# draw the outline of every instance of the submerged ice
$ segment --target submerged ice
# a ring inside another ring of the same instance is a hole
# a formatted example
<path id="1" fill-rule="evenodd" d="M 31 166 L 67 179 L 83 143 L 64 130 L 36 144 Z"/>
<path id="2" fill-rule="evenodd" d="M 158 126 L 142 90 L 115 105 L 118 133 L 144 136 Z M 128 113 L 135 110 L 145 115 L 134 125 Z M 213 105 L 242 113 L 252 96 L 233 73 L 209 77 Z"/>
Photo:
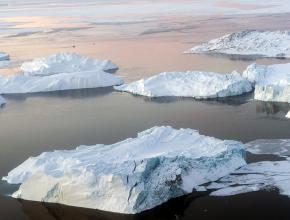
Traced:
<path id="1" fill-rule="evenodd" d="M 240 95 L 247 92 L 250 92 L 252 89 L 251 83 L 247 80 L 241 77 L 238 73 L 234 72 L 230 74 L 222 74 L 210 72 L 201 72 L 195 71 L 191 72 L 164 72 L 146 79 L 142 79 L 138 81 L 123 85 L 114 87 L 116 90 L 133 93 L 134 94 L 151 97 L 163 97 L 167 96 L 188 97 L 192 97 L 198 99 L 214 98 L 231 96 Z"/>
<path id="2" fill-rule="evenodd" d="M 285 63 L 287 64 L 263 65 L 253 64 L 247 67 L 247 69 L 243 72 L 243 76 L 251 82 L 252 82 L 255 87 L 255 99 L 258 100 L 265 101 L 282 102 L 286 102 L 290 103 L 290 63 Z"/>
<path id="3" fill-rule="evenodd" d="M 290 31 L 267 31 L 247 30 L 249 31 L 244 31 L 225 35 L 225 36 L 218 38 L 194 47 L 187 51 L 189 53 L 216 53 L 234 55 L 250 55 L 266 57 L 290 57 Z"/>
<path id="4" fill-rule="evenodd" d="M 123 84 L 123 80 L 119 77 L 108 73 L 117 69 L 117 66 L 110 61 L 107 60 L 103 61 L 96 60 L 72 53 L 60 53 L 44 58 L 36 59 L 30 62 L 23 63 L 21 67 L 21 72 L 18 74 L 6 77 L 4 76 L 0 76 L 0 94 L 17 93 L 26 93 L 43 92 L 63 90 L 104 87 Z"/>
<path id="5" fill-rule="evenodd" d="M 59 203 L 123 213 L 137 213 L 154 207 L 175 197 L 183 195 L 202 184 L 216 180 L 230 173 L 245 164 L 244 157 L 245 153 L 243 143 L 227 140 L 222 140 L 201 135 L 196 130 L 188 129 L 181 129 L 177 130 L 170 127 L 154 127 L 140 133 L 135 137 L 110 145 L 81 146 L 73 150 L 56 151 L 43 153 L 39 156 L 30 158 L 13 170 L 3 179 L 12 184 L 21 184 L 19 190 L 13 194 L 13 197 L 31 200 Z"/>
<path id="6" fill-rule="evenodd" d="M 1 96 L 0 97 L 0 107 L 1 107 L 6 104 L 6 100 Z"/>
<path id="7" fill-rule="evenodd" d="M 9 54 L 8 54 L 4 52 L 0 52 L 0 61 L 5 61 L 9 60 Z"/>

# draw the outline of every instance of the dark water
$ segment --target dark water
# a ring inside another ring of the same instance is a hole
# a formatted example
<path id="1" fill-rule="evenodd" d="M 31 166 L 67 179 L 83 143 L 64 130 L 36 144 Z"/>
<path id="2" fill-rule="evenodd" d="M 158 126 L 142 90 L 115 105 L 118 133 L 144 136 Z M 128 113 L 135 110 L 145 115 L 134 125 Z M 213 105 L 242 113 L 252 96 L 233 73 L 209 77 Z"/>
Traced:
<path id="1" fill-rule="evenodd" d="M 233 139 L 246 142 L 262 138 L 289 138 L 290 122 L 284 118 L 289 109 L 289 104 L 277 103 L 269 103 L 253 101 L 252 94 L 226 99 L 207 101 L 197 101 L 190 99 L 167 98 L 163 99 L 150 99 L 125 93 L 116 92 L 110 89 L 92 89 L 31 95 L 15 95 L 5 96 L 9 104 L 0 111 L 0 176 L 4 176 L 11 170 L 30 156 L 34 156 L 44 151 L 50 151 L 56 149 L 72 149 L 79 145 L 90 145 L 99 143 L 110 144 L 131 137 L 135 137 L 137 132 L 144 130 L 157 125 L 170 125 L 176 128 L 190 128 L 197 129 L 203 134 L 224 139 Z M 272 213 L 274 217 L 290 215 L 290 199 L 280 196 L 274 191 L 253 193 L 228 197 L 218 198 L 195 194 L 181 197 L 154 209 L 139 215 L 121 215 L 86 209 L 69 207 L 61 205 L 40 203 L 36 202 L 20 201 L 5 196 L 15 190 L 15 186 L 10 186 L 1 180 L 0 185 L 0 219 L 144 219 L 211 219 L 211 217 L 228 217 L 267 216 Z M 258 156 L 248 155 L 249 162 L 260 160 L 271 160 L 272 156 Z"/>

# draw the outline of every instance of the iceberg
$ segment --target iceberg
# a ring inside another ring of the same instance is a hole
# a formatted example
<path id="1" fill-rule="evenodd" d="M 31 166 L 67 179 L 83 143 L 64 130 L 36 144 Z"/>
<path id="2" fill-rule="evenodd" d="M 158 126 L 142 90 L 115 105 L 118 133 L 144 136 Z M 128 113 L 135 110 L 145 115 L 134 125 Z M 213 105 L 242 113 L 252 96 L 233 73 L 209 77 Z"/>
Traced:
<path id="1" fill-rule="evenodd" d="M 286 116 L 286 118 L 289 118 L 290 120 L 290 111 L 289 111 Z"/>
<path id="2" fill-rule="evenodd" d="M 12 196 L 21 199 L 65 204 L 122 213 L 137 213 L 152 208 L 165 202 L 172 198 L 180 196 L 191 192 L 193 188 L 200 189 L 200 185 L 209 182 L 214 181 L 228 174 L 246 164 L 244 145 L 240 142 L 228 140 L 221 140 L 211 137 L 200 135 L 198 131 L 190 129 L 174 129 L 170 126 L 165 127 L 154 127 L 139 133 L 137 137 L 128 139 L 111 145 L 80 146 L 73 150 L 56 151 L 43 153 L 36 157 L 31 157 L 10 172 L 2 179 L 11 184 L 21 184 L 19 189 Z"/>
<path id="3" fill-rule="evenodd" d="M 10 55 L 4 52 L 0 52 L 0 61 L 6 61 L 10 59 L 9 56 Z"/>
<path id="4" fill-rule="evenodd" d="M 4 106 L 6 104 L 6 100 L 1 96 L 0 97 L 0 107 Z"/>
<path id="5" fill-rule="evenodd" d="M 62 73 L 70 73 L 90 71 L 102 70 L 106 72 L 116 71 L 118 68 L 118 66 L 109 60 L 98 60 L 80 55 L 75 53 L 57 53 L 47 57 L 39 58 L 33 60 L 29 62 L 24 62 L 20 68 L 25 75 L 32 76 L 45 76 Z"/>
<path id="6" fill-rule="evenodd" d="M 266 31 L 248 30 L 239 32 L 230 34 L 229 34 L 194 47 L 187 51 L 187 53 L 212 53 L 219 54 L 255 56 L 267 57 L 286 58 L 290 57 L 290 31 Z"/>
<path id="7" fill-rule="evenodd" d="M 113 87 L 117 90 L 127 92 L 139 95 L 151 97 L 163 97 L 168 96 L 187 97 L 191 97 L 197 99 L 203 99 L 224 97 L 231 96 L 240 95 L 244 93 L 252 91 L 252 87 L 250 82 L 242 77 L 236 72 L 229 74 L 220 74 L 212 72 L 201 72 L 195 71 L 191 72 L 190 71 L 186 72 L 164 72 L 146 79 L 142 79 L 138 81 L 123 85 Z"/>
<path id="8" fill-rule="evenodd" d="M 276 102 L 286 102 L 290 103 L 290 63 L 286 63 L 286 64 L 264 65 L 253 64 L 247 67 L 247 68 L 243 73 L 243 77 L 249 80 L 255 87 L 255 96 L 254 96 L 256 100 Z"/>
<path id="9" fill-rule="evenodd" d="M 109 73 L 109 72 L 117 69 L 117 66 L 110 61 L 100 61 L 78 55 L 76 54 L 63 53 L 52 55 L 46 58 L 35 59 L 35 61 L 23 63 L 20 73 L 10 76 L 5 77 L 0 75 L 0 94 L 19 93 L 26 93 L 45 92 L 63 90 L 68 90 L 90 88 L 106 87 L 123 84 L 121 77 L 115 76 Z"/>

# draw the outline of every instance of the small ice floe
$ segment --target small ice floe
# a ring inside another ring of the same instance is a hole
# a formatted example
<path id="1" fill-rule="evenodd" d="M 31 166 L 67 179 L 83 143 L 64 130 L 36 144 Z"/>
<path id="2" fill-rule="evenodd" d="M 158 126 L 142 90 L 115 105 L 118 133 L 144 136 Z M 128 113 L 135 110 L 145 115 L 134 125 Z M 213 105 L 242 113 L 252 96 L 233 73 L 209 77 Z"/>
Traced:
<path id="1" fill-rule="evenodd" d="M 101 61 L 71 53 L 60 53 L 44 58 L 36 59 L 30 62 L 23 63 L 21 67 L 21 72 L 18 74 L 6 77 L 0 76 L 0 94 L 17 93 L 25 93 L 44 92 L 62 90 L 66 90 L 90 88 L 105 87 L 123 84 L 123 80 L 119 77 L 109 73 L 116 70 L 118 67 L 109 60 Z"/>
<path id="2" fill-rule="evenodd" d="M 11 58 L 9 58 L 9 54 L 8 54 L 4 52 L 0 52 L 0 61 L 7 61 Z"/>
<path id="3" fill-rule="evenodd" d="M 256 100 L 276 102 L 286 102 L 290 103 L 290 63 L 286 63 L 286 64 L 264 65 L 253 64 L 247 67 L 247 69 L 243 72 L 243 76 L 251 82 L 255 87 L 255 96 L 254 96 Z"/>
<path id="4" fill-rule="evenodd" d="M 1 96 L 0 97 L 0 108 L 4 106 L 6 104 L 6 100 Z"/>
<path id="5" fill-rule="evenodd" d="M 267 57 L 286 58 L 290 57 L 290 31 L 266 31 L 248 30 L 245 31 L 229 34 L 194 47 L 187 51 L 187 53 L 211 53 L 220 54 L 237 55 L 256 56 Z"/>
<path id="6" fill-rule="evenodd" d="M 262 140 L 258 140 L 252 141 L 250 142 L 245 145 L 247 151 L 253 154 L 270 154 L 280 156 L 290 156 L 290 139 L 260 139 Z"/>
<path id="7" fill-rule="evenodd" d="M 201 72 L 195 71 L 191 72 L 190 71 L 186 72 L 164 72 L 146 79 L 142 79 L 138 81 L 123 85 L 113 87 L 117 90 L 131 93 L 144 96 L 153 97 L 167 97 L 171 96 L 182 97 L 191 97 L 197 99 L 206 99 L 240 95 L 248 92 L 252 91 L 252 87 L 250 82 L 241 76 L 236 72 L 229 74 L 222 74 L 211 72 Z"/>
<path id="8" fill-rule="evenodd" d="M 181 129 L 177 130 L 170 127 L 154 127 L 140 133 L 135 137 L 110 145 L 81 146 L 73 150 L 56 151 L 43 153 L 39 156 L 30 158 L 10 172 L 3 179 L 12 184 L 21 184 L 19 190 L 13 194 L 13 197 L 22 199 L 65 204 L 122 213 L 137 213 L 152 208 L 165 202 L 172 198 L 191 192 L 194 187 L 196 190 L 203 189 L 200 185 L 220 178 L 231 173 L 238 168 L 246 164 L 244 145 L 238 141 L 222 140 L 211 137 L 200 135 L 198 131 L 190 129 Z"/>
<path id="9" fill-rule="evenodd" d="M 210 194 L 213 196 L 227 196 L 250 192 L 264 190 L 268 190 L 272 188 L 277 188 L 280 190 L 280 194 L 290 196 L 290 160 L 284 161 L 266 161 L 254 163 L 249 164 L 237 170 L 231 174 L 222 178 L 217 182 L 211 184 L 206 188 L 211 189 L 215 189 L 215 191 Z"/>

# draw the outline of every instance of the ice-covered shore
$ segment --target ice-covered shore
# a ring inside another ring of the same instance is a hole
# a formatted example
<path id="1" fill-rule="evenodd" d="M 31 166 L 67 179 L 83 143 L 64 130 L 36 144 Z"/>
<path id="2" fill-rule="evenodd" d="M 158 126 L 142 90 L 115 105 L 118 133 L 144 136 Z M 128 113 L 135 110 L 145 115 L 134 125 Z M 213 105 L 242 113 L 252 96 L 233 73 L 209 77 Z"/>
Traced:
<path id="1" fill-rule="evenodd" d="M 17 93 L 25 93 L 44 92 L 62 90 L 67 90 L 89 88 L 105 87 L 110 86 L 119 85 L 123 83 L 122 79 L 109 73 L 107 73 L 117 69 L 117 66 L 110 61 L 107 60 L 103 61 L 96 60 L 72 53 L 60 53 L 44 58 L 36 59 L 30 62 L 23 63 L 21 67 L 21 72 L 18 74 L 6 77 L 0 75 L 0 94 Z"/>
<path id="2" fill-rule="evenodd" d="M 290 31 L 266 31 L 248 30 L 235 33 L 229 34 L 219 38 L 211 40 L 208 42 L 194 47 L 187 51 L 187 53 L 214 53 L 218 54 L 241 55 L 250 55 L 266 57 L 289 58 L 290 56 Z"/>
<path id="3" fill-rule="evenodd" d="M 59 203 L 123 213 L 137 213 L 152 208 L 173 198 L 188 193 L 193 189 L 204 183 L 217 180 L 245 164 L 244 156 L 245 152 L 243 144 L 236 141 L 222 140 L 201 135 L 197 131 L 190 129 L 183 129 L 177 130 L 170 127 L 154 127 L 138 134 L 137 138 L 132 138 L 110 145 L 81 146 L 73 150 L 58 151 L 43 153 L 39 156 L 30 158 L 13 170 L 3 179 L 12 184 L 21 184 L 19 190 L 13 194 L 13 197 L 31 200 Z"/>
<path id="4" fill-rule="evenodd" d="M 187 72 L 164 72 L 146 79 L 142 79 L 138 81 L 123 85 L 113 87 L 117 90 L 131 93 L 144 96 L 153 97 L 163 97 L 167 96 L 186 97 L 192 97 L 198 99 L 203 99 L 223 97 L 231 96 L 240 95 L 244 93 L 252 91 L 251 83 L 247 80 L 241 77 L 238 73 L 234 72 L 230 74 L 222 74 L 210 72 L 201 72 L 195 71 L 191 72 L 189 71 Z"/>
<path id="5" fill-rule="evenodd" d="M 243 76 L 251 82 L 255 87 L 255 99 L 263 101 L 282 102 L 286 102 L 290 103 L 290 63 L 286 63 L 286 64 L 264 65 L 253 64 L 247 67 L 247 69 L 243 72 Z"/>

